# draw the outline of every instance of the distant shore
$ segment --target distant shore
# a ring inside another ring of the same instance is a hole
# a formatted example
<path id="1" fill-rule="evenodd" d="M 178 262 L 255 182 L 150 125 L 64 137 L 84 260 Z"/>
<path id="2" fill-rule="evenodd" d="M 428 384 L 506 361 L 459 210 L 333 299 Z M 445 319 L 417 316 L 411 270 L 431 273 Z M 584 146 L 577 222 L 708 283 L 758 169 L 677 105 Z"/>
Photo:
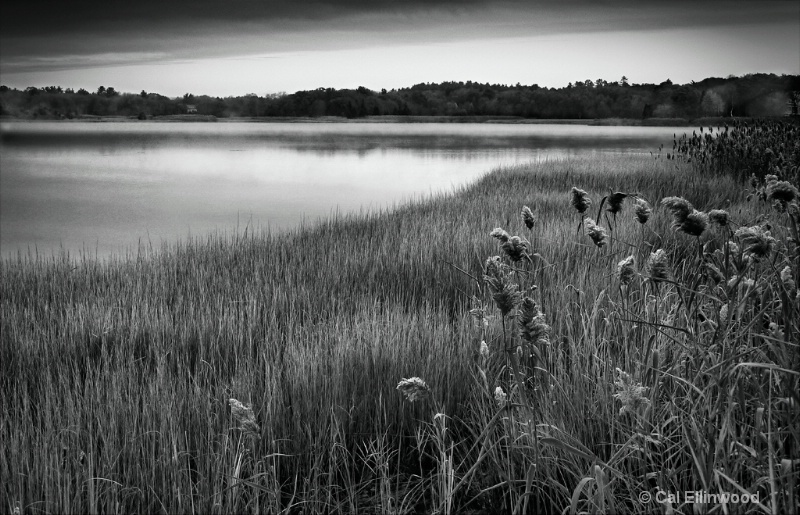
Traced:
<path id="1" fill-rule="evenodd" d="M 71 118 L 21 118 L 4 116 L 0 117 L 1 122 L 88 122 L 105 123 L 109 122 L 140 123 L 243 123 L 350 123 L 480 123 L 503 124 L 547 124 L 609 126 L 721 126 L 737 120 L 750 120 L 751 118 L 710 117 L 693 119 L 675 118 L 648 118 L 644 119 L 622 118 L 580 119 L 533 119 L 516 117 L 488 116 L 370 116 L 352 119 L 328 116 L 320 117 L 230 117 L 220 118 L 210 115 L 199 115 L 188 114 L 182 115 L 155 116 L 142 120 L 132 116 L 93 116 L 87 115 Z"/>

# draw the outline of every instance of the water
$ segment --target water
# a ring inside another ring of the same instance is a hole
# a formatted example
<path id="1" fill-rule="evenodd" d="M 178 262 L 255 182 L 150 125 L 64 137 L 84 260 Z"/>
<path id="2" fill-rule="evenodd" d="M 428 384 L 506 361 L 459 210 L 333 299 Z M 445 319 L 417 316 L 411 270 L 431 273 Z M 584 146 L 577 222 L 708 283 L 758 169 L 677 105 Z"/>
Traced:
<path id="1" fill-rule="evenodd" d="M 339 213 L 377 209 L 465 184 L 497 167 L 546 159 L 606 152 L 648 152 L 671 143 L 673 133 L 683 133 L 686 129 L 670 127 L 593 127 L 582 125 L 491 124 L 315 123 L 124 123 L 13 122 L 0 124 L 0 253 L 3 257 L 35 249 L 47 256 L 62 249 L 101 257 L 135 251 L 141 245 L 159 248 L 161 243 L 219 231 L 244 230 L 245 226 L 278 230 Z"/>

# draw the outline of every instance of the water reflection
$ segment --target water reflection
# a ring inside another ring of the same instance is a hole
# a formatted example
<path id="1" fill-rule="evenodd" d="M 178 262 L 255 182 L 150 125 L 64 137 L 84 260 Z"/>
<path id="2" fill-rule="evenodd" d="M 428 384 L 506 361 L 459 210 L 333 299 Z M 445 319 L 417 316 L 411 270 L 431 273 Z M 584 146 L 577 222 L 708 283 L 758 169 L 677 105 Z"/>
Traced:
<path id="1" fill-rule="evenodd" d="M 204 124 L 113 123 L 3 123 L 0 132 L 0 252 L 4 255 L 35 247 L 48 254 L 61 246 L 74 252 L 84 248 L 101 256 L 136 248 L 137 242 L 148 241 L 158 248 L 162 239 L 168 241 L 218 230 L 229 231 L 239 223 L 280 229 L 330 214 L 376 208 L 468 183 L 495 167 L 594 152 L 647 152 L 671 141 L 674 128 L 596 127 L 569 125 L 451 124 L 406 124 L 228 123 Z"/>

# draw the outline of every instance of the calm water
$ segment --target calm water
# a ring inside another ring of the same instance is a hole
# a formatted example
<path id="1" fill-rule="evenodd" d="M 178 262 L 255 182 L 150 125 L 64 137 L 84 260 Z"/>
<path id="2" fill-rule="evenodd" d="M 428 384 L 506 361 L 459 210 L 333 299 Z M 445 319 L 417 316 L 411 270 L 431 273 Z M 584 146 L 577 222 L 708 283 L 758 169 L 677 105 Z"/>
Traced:
<path id="1" fill-rule="evenodd" d="M 376 209 L 464 184 L 499 166 L 598 152 L 647 152 L 671 143 L 673 133 L 684 133 L 686 128 L 596 127 L 576 125 L 313 123 L 95 123 L 15 122 L 0 124 L 0 254 L 4 257 L 34 248 L 48 255 L 61 248 L 104 257 L 136 250 L 140 242 L 158 249 L 161 243 L 216 231 L 243 230 L 248 223 L 257 228 L 281 229 L 341 212 Z"/>

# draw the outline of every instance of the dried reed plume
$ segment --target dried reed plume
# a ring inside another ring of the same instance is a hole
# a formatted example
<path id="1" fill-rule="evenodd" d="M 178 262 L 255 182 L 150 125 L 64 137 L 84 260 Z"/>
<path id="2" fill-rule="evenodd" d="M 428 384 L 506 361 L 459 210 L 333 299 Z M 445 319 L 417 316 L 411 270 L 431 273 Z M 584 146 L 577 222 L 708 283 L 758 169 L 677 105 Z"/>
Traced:
<path id="1" fill-rule="evenodd" d="M 510 237 L 508 233 L 504 230 L 498 227 L 491 231 L 490 236 L 495 238 L 499 240 L 504 243 L 508 241 Z"/>
<path id="2" fill-rule="evenodd" d="M 510 281 L 508 277 L 508 267 L 500 262 L 499 255 L 491 258 L 487 259 L 483 278 L 489 289 L 493 299 L 500 310 L 503 316 L 505 316 L 514 309 L 518 302 L 521 295 L 518 289 L 518 285 Z"/>
<path id="3" fill-rule="evenodd" d="M 532 212 L 528 206 L 523 206 L 521 214 L 523 221 L 528 229 L 532 229 L 535 223 L 535 219 Z"/>
<path id="4" fill-rule="evenodd" d="M 724 210 L 719 210 L 715 209 L 708 212 L 708 218 L 711 223 L 716 225 L 720 227 L 727 227 L 730 222 L 730 217 L 728 212 Z"/>
<path id="5" fill-rule="evenodd" d="M 619 413 L 621 415 L 627 412 L 636 414 L 642 409 L 650 405 L 649 399 L 644 396 L 648 389 L 639 383 L 634 382 L 630 375 L 616 367 L 617 378 L 614 383 L 618 390 L 614 397 L 618 399 L 623 403 Z"/>
<path id="6" fill-rule="evenodd" d="M 550 327 L 546 324 L 544 315 L 539 309 L 535 301 L 529 297 L 525 297 L 520 304 L 520 315 L 518 320 L 520 336 L 523 341 L 535 346 L 549 344 L 549 337 Z"/>
<path id="7" fill-rule="evenodd" d="M 573 187 L 571 191 L 572 197 L 571 204 L 580 214 L 584 214 L 588 210 L 592 203 L 586 191 L 583 190 L 576 187 Z"/>
<path id="8" fill-rule="evenodd" d="M 488 345 L 485 340 L 482 340 L 480 344 L 479 351 L 480 356 L 484 359 L 488 358 L 490 354 L 490 351 Z"/>
<path id="9" fill-rule="evenodd" d="M 605 240 L 607 236 L 605 229 L 595 223 L 591 218 L 588 217 L 584 219 L 584 223 L 588 231 L 588 235 L 592 240 L 597 247 L 602 247 L 606 244 Z"/>
<path id="10" fill-rule="evenodd" d="M 740 241 L 743 246 L 743 251 L 745 255 L 757 259 L 765 258 L 769 256 L 775 246 L 776 241 L 771 235 L 769 230 L 762 226 L 740 227 L 734 234 Z"/>
<path id="11" fill-rule="evenodd" d="M 793 278 L 791 267 L 787 265 L 781 270 L 780 275 L 781 280 L 788 293 L 791 294 L 796 290 L 796 284 Z"/>
<path id="12" fill-rule="evenodd" d="M 502 408 L 506 405 L 507 401 L 507 395 L 501 387 L 497 386 L 494 393 L 494 397 L 498 407 Z"/>
<path id="13" fill-rule="evenodd" d="M 656 283 L 668 279 L 669 273 L 669 268 L 667 255 L 664 249 L 659 249 L 652 253 L 651 253 L 646 264 L 646 270 L 651 280 Z"/>
<path id="14" fill-rule="evenodd" d="M 707 215 L 700 211 L 694 210 L 686 216 L 680 224 L 676 223 L 675 225 L 677 229 L 691 236 L 700 237 L 707 227 L 709 219 Z"/>
<path id="15" fill-rule="evenodd" d="M 800 195 L 796 187 L 787 181 L 781 181 L 775 180 L 768 183 L 766 187 L 766 194 L 768 199 L 771 200 L 776 201 L 784 205 L 795 200 Z"/>
<path id="16" fill-rule="evenodd" d="M 396 389 L 401 391 L 405 396 L 409 402 L 415 402 L 418 400 L 423 400 L 430 396 L 430 388 L 420 377 L 412 377 L 407 379 L 403 378 L 397 385 Z"/>
<path id="17" fill-rule="evenodd" d="M 620 261 L 617 266 L 617 275 L 619 280 L 622 285 L 628 285 L 636 275 L 636 261 L 634 255 L 631 255 Z"/>
<path id="18" fill-rule="evenodd" d="M 641 198 L 636 197 L 635 201 L 635 205 L 634 212 L 638 222 L 641 224 L 645 224 L 649 219 L 652 213 L 652 209 L 648 202 Z"/>
<path id="19" fill-rule="evenodd" d="M 517 262 L 527 255 L 529 243 L 517 236 L 513 236 L 506 241 L 502 243 L 501 247 L 506 253 L 512 261 Z"/>
<path id="20" fill-rule="evenodd" d="M 694 211 L 694 206 L 686 200 L 680 197 L 669 197 L 662 199 L 661 204 L 671 211 L 674 221 L 674 225 L 678 226 L 683 223 L 688 216 Z"/>
<path id="21" fill-rule="evenodd" d="M 231 408 L 232 417 L 239 423 L 239 429 L 246 435 L 258 439 L 260 438 L 260 428 L 256 421 L 255 415 L 251 406 L 247 406 L 243 404 L 235 398 L 230 398 L 228 402 Z"/>
<path id="22" fill-rule="evenodd" d="M 610 195 L 607 198 L 608 205 L 607 210 L 614 215 L 621 211 L 624 199 L 627 198 L 628 194 L 620 192 L 615 192 Z"/>

